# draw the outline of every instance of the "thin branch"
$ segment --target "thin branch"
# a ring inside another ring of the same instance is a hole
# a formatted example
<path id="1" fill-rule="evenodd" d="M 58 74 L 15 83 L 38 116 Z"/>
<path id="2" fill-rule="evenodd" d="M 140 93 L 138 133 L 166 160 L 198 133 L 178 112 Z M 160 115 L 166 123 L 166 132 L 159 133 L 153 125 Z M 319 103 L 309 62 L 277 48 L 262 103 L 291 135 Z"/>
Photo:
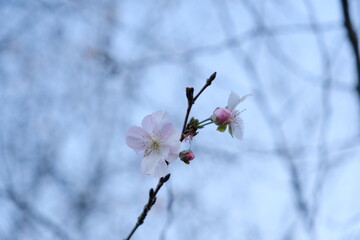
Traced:
<path id="1" fill-rule="evenodd" d="M 59 239 L 66 240 L 70 240 L 72 239 L 68 233 L 59 225 L 58 225 L 54 222 L 48 218 L 44 216 L 31 207 L 28 203 L 20 198 L 13 190 L 9 188 L 6 191 L 7 196 L 10 201 L 24 214 L 28 217 L 29 217 L 37 223 L 45 227 L 51 232 Z"/>
<path id="2" fill-rule="evenodd" d="M 183 141 L 185 137 L 184 136 L 186 130 L 188 119 L 193 104 L 193 96 L 194 88 L 186 88 L 186 96 L 188 100 L 188 105 L 184 121 L 183 125 L 182 132 L 180 139 L 180 143 L 181 142 Z"/>
<path id="3" fill-rule="evenodd" d="M 304 0 L 304 4 L 308 10 L 309 19 L 313 28 L 314 36 L 315 36 L 319 51 L 322 57 L 323 65 L 323 77 L 322 84 L 324 87 L 321 92 L 321 102 L 322 108 L 320 120 L 320 129 L 318 141 L 319 148 L 318 149 L 318 173 L 315 177 L 313 192 L 312 196 L 313 200 L 311 206 L 309 203 L 308 228 L 309 232 L 312 236 L 315 234 L 316 220 L 320 207 L 322 190 L 325 183 L 329 168 L 329 150 L 326 144 L 326 139 L 329 127 L 329 122 L 331 115 L 331 106 L 330 102 L 331 96 L 331 86 L 333 81 L 332 70 L 333 61 L 330 56 L 328 47 L 326 43 L 324 34 L 317 29 L 317 20 L 315 8 L 310 0 Z"/>
<path id="4" fill-rule="evenodd" d="M 206 88 L 212 84 L 212 82 L 216 77 L 216 72 L 214 72 L 207 80 L 205 84 L 195 97 L 193 96 L 194 88 L 186 88 L 186 96 L 188 101 L 188 105 L 184 121 L 182 132 L 180 139 L 181 142 L 186 138 L 187 134 L 188 119 L 191 111 L 191 109 L 197 99 L 203 92 Z"/>
<path id="5" fill-rule="evenodd" d="M 350 15 L 348 0 L 341 0 L 342 7 L 344 18 L 344 24 L 347 31 L 348 39 L 352 47 L 355 58 L 356 64 L 357 75 L 358 81 L 356 90 L 360 98 L 360 54 L 358 42 L 358 38 L 353 26 Z"/>
<path id="6" fill-rule="evenodd" d="M 214 72 L 207 80 L 204 86 L 203 87 L 195 97 L 193 100 L 193 105 L 197 99 L 207 87 L 211 85 L 213 80 L 216 78 L 216 72 Z"/>
<path id="7" fill-rule="evenodd" d="M 138 218 L 138 220 L 137 222 L 126 239 L 124 240 L 129 240 L 135 232 L 140 225 L 143 224 L 148 212 L 150 211 L 152 206 L 155 204 L 156 200 L 156 195 L 163 185 L 163 184 L 169 180 L 170 176 L 170 174 L 169 174 L 164 177 L 161 177 L 155 190 L 155 192 L 153 188 L 150 189 L 149 194 L 149 199 L 147 203 L 144 207 L 143 211 Z"/>

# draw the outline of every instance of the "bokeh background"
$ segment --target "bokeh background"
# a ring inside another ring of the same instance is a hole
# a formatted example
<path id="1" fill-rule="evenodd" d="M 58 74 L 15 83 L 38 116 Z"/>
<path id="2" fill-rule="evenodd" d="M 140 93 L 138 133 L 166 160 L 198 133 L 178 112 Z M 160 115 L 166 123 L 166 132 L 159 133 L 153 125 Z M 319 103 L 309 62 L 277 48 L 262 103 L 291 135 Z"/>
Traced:
<path id="1" fill-rule="evenodd" d="M 229 134 L 216 132 L 212 125 L 203 129 L 190 145 L 197 158 L 189 166 L 177 161 L 168 167 L 173 176 L 160 193 L 156 204 L 132 239 L 181 240 L 185 239 L 316 240 L 360 239 L 360 113 L 356 54 L 344 23 L 344 9 L 349 11 L 352 28 L 357 35 L 360 31 L 360 2 L 333 0 L 224 0 L 200 1 L 154 0 L 150 1 L 82 0 L 1 0 L 0 5 L 0 240 L 62 239 L 69 240 L 124 239 L 130 231 L 148 198 L 148 189 L 157 185 L 157 180 L 140 172 L 140 159 L 125 143 L 126 129 L 132 125 L 140 125 L 143 116 L 159 110 L 167 110 L 177 127 L 181 129 L 186 109 L 185 87 L 192 86 L 198 91 L 213 72 L 217 71 L 217 78 L 196 102 L 191 115 L 201 120 L 209 117 L 216 107 L 226 105 L 230 91 L 254 95 L 239 106 L 245 123 L 244 141 L 231 138 Z M 190 143 L 183 143 L 183 149 L 189 148 Z"/>

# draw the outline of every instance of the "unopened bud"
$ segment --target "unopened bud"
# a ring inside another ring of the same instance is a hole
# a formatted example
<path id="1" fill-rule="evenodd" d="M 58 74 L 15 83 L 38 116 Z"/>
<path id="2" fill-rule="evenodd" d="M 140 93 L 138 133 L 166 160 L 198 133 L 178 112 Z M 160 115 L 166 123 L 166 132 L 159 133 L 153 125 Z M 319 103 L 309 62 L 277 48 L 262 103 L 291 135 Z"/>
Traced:
<path id="1" fill-rule="evenodd" d="M 191 160 L 193 160 L 195 157 L 194 153 L 190 150 L 183 150 L 185 151 L 181 151 L 179 154 L 179 158 L 184 162 L 187 164 L 189 164 Z"/>
<path id="2" fill-rule="evenodd" d="M 231 115 L 231 111 L 225 108 L 216 108 L 211 117 L 210 117 L 213 122 L 217 125 L 223 125 L 230 121 Z"/>

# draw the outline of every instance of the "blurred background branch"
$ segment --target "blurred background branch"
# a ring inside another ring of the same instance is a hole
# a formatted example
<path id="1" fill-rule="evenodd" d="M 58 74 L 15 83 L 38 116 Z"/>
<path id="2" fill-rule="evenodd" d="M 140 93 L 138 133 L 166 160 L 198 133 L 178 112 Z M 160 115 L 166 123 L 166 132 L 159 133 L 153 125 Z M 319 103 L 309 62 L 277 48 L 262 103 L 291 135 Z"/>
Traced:
<path id="1" fill-rule="evenodd" d="M 357 34 L 352 22 L 350 15 L 349 5 L 349 1 L 347 0 L 341 0 L 342 7 L 344 20 L 344 25 L 346 29 L 349 42 L 352 48 L 354 55 L 353 53 L 355 60 L 355 67 L 356 69 L 358 82 L 357 83 L 357 91 L 360 98 L 360 55 L 358 39 Z"/>

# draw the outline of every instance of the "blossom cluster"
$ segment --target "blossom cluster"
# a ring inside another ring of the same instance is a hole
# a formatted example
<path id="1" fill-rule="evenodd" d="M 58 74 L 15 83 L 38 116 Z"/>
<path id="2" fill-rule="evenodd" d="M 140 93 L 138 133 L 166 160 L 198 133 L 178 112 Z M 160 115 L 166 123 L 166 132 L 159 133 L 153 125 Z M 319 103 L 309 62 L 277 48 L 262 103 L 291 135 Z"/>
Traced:
<path id="1" fill-rule="evenodd" d="M 128 146 L 134 150 L 137 154 L 143 158 L 141 164 L 141 169 L 143 173 L 156 177 L 162 177 L 167 174 L 167 165 L 179 158 L 187 164 L 196 157 L 191 150 L 186 150 L 180 151 L 181 143 L 180 139 L 184 132 L 181 133 L 170 120 L 170 116 L 164 111 L 158 111 L 144 117 L 142 121 L 141 127 L 135 126 L 130 127 L 126 135 L 126 142 Z M 242 97 L 231 91 L 228 101 L 227 106 L 223 108 L 218 107 L 208 119 L 200 122 L 197 120 L 192 119 L 195 130 L 200 129 L 207 125 L 213 123 L 217 125 L 217 131 L 224 132 L 227 128 L 231 136 L 241 140 L 244 133 L 244 124 L 240 115 L 242 111 L 236 110 L 237 105 L 244 101 L 250 94 Z"/>

